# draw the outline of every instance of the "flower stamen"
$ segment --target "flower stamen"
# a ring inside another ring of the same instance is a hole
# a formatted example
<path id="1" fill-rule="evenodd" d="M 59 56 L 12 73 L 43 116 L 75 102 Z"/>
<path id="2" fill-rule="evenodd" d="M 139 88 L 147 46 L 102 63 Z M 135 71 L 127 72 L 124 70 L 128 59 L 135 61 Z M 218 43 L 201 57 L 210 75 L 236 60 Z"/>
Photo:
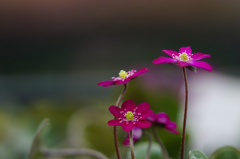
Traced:
<path id="1" fill-rule="evenodd" d="M 122 69 L 119 73 L 119 76 L 124 80 L 126 78 L 127 74 L 127 72 L 123 70 Z"/>
<path id="2" fill-rule="evenodd" d="M 134 114 L 130 111 L 128 111 L 125 115 L 126 119 L 129 120 L 133 120 L 134 118 Z"/>
<path id="3" fill-rule="evenodd" d="M 180 52 L 178 56 L 172 55 L 173 58 L 178 60 L 181 61 L 187 62 L 192 60 L 191 55 L 192 57 L 192 54 L 188 54 L 185 52 L 181 53 Z"/>
<path id="4" fill-rule="evenodd" d="M 180 54 L 179 56 L 181 61 L 188 61 L 189 57 L 188 57 L 187 53 L 183 52 L 185 53 Z"/>

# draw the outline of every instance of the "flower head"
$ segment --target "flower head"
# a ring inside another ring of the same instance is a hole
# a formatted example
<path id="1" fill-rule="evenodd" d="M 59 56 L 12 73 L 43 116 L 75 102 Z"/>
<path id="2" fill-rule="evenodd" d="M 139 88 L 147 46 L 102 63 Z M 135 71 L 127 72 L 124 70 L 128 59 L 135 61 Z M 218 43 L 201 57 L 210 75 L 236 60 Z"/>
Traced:
<path id="1" fill-rule="evenodd" d="M 147 118 L 150 121 L 161 127 L 165 128 L 167 130 L 172 133 L 178 134 L 179 132 L 176 130 L 175 130 L 177 127 L 176 123 L 175 123 L 171 121 L 170 120 L 167 114 L 163 112 L 159 112 L 161 113 L 154 114 Z"/>
<path id="2" fill-rule="evenodd" d="M 139 71 L 135 70 L 131 70 L 127 72 L 123 70 L 122 69 L 119 73 L 119 76 L 117 77 L 112 77 L 113 80 L 103 81 L 98 83 L 98 85 L 103 85 L 101 86 L 106 87 L 116 85 L 120 85 L 128 83 L 130 81 L 138 76 L 139 76 L 147 72 L 148 71 L 150 70 L 146 68 L 142 68 L 144 69 L 140 69 Z"/>
<path id="3" fill-rule="evenodd" d="M 137 142 L 141 137 L 142 137 L 143 133 L 142 129 L 137 127 L 135 127 L 132 129 L 133 143 Z M 129 138 L 130 140 L 129 134 L 128 134 L 126 139 L 123 141 L 123 145 L 127 146 L 131 145 L 130 144 Z"/>
<path id="4" fill-rule="evenodd" d="M 147 128 L 151 126 L 151 123 L 145 119 L 154 114 L 152 110 L 151 111 L 150 106 L 149 104 L 145 102 L 140 104 L 137 107 L 135 104 L 132 100 L 126 100 L 122 105 L 122 107 L 120 108 L 116 106 L 111 106 L 109 107 L 109 111 L 114 115 L 116 119 L 110 120 L 108 123 L 109 126 L 122 126 L 123 130 L 127 132 L 131 131 L 134 127 L 145 128 Z"/>
<path id="5" fill-rule="evenodd" d="M 208 70 L 208 71 L 212 71 L 212 66 L 207 63 L 203 61 L 196 61 L 198 60 L 209 57 L 211 57 L 211 55 L 209 54 L 200 53 L 200 52 L 192 54 L 192 51 L 190 46 L 186 46 L 188 47 L 181 47 L 179 50 L 179 52 L 172 50 L 162 50 L 163 52 L 172 57 L 172 58 L 165 57 L 161 56 L 158 58 L 153 60 L 154 65 L 155 64 L 170 63 L 174 63 L 178 64 L 179 67 L 183 67 L 190 66 L 197 67 Z"/>

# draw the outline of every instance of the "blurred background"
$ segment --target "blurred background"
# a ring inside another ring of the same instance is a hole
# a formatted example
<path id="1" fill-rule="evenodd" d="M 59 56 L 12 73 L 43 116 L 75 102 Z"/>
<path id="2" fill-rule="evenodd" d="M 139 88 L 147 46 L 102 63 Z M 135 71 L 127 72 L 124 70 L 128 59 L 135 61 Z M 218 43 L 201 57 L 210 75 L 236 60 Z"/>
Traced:
<path id="1" fill-rule="evenodd" d="M 204 60 L 213 66 L 213 72 L 198 70 L 198 74 L 188 71 L 190 92 L 189 107 L 189 117 L 187 150 L 194 149 L 201 149 L 209 156 L 215 149 L 225 145 L 240 147 L 240 130 L 239 121 L 240 105 L 239 98 L 240 86 L 239 82 L 240 74 L 240 44 L 240 12 L 239 7 L 240 1 L 214 0 L 179 1 L 155 0 L 146 1 L 76 0 L 34 0 L 12 1 L 0 0 L 0 7 L 0 138 L 0 157 L 5 159 L 24 158 L 28 155 L 32 140 L 39 124 L 45 118 L 50 118 L 52 126 L 46 136 L 45 147 L 52 148 L 93 148 L 102 152 L 110 157 L 114 156 L 112 129 L 106 124 L 112 117 L 107 108 L 115 103 L 123 87 L 119 86 L 104 88 L 96 85 L 99 81 L 110 80 L 112 76 L 117 76 L 120 70 L 140 69 L 144 67 L 151 69 L 148 73 L 130 82 L 129 90 L 124 99 L 133 99 L 135 103 L 148 102 L 156 113 L 163 111 L 169 114 L 170 120 L 178 123 L 178 130 L 181 130 L 183 97 L 184 90 L 181 68 L 165 64 L 157 66 L 152 64 L 152 60 L 160 56 L 167 56 L 162 51 L 163 49 L 176 50 L 183 46 L 191 46 L 193 52 L 202 52 L 213 56 Z M 180 135 L 171 134 L 164 130 L 159 130 L 159 134 L 165 143 L 172 158 L 178 158 L 180 143 Z M 127 135 L 120 131 L 120 141 Z M 121 147 L 122 153 L 126 152 L 127 148 Z"/>

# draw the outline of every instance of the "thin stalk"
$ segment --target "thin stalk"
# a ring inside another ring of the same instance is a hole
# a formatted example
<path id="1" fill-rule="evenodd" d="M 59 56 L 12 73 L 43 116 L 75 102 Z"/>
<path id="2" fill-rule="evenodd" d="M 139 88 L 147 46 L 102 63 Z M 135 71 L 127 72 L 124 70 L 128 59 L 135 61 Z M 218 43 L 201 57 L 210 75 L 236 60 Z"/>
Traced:
<path id="1" fill-rule="evenodd" d="M 153 134 L 155 138 L 156 142 L 157 141 L 161 148 L 163 153 L 163 158 L 165 159 L 169 159 L 168 153 L 166 148 L 162 140 L 158 137 L 156 129 L 156 127 L 157 126 L 153 125 Z"/>
<path id="2" fill-rule="evenodd" d="M 132 133 L 132 129 L 129 133 L 130 146 L 131 154 L 131 158 L 134 159 L 135 159 L 134 152 L 133 140 Z"/>
<path id="3" fill-rule="evenodd" d="M 150 159 L 150 152 L 152 144 L 152 138 L 150 134 L 148 132 L 144 131 L 144 133 L 147 137 L 149 141 L 149 143 L 147 149 L 145 158 L 148 159 Z"/>
<path id="4" fill-rule="evenodd" d="M 117 156 L 118 159 L 121 159 L 121 157 L 118 145 L 117 132 L 117 128 L 115 125 L 113 128 L 114 140 L 115 148 Z M 123 90 L 118 98 L 117 103 L 116 101 L 116 106 L 119 107 L 120 105 L 120 103 L 127 90 L 128 86 L 127 88 L 127 84 L 124 84 L 124 89 Z"/>
<path id="5" fill-rule="evenodd" d="M 127 90 L 128 86 L 127 84 L 124 84 L 124 88 L 119 97 L 118 98 L 117 103 L 116 101 L 116 106 L 119 107 L 120 105 L 120 103 Z"/>
<path id="6" fill-rule="evenodd" d="M 181 152 L 181 159 L 185 158 L 184 157 L 185 140 L 186 132 L 186 125 L 187 117 L 188 101 L 188 87 L 187 76 L 185 67 L 183 67 L 182 70 L 183 70 L 183 74 L 185 83 L 185 102 L 184 115 L 183 124 L 182 137 Z"/>

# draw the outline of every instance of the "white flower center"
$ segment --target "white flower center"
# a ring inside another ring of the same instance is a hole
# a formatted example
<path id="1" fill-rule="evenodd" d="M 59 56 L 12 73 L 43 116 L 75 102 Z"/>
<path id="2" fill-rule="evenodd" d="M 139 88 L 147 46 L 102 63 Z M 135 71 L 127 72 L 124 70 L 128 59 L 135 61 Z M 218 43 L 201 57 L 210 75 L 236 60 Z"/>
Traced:
<path id="1" fill-rule="evenodd" d="M 113 80 L 119 80 L 123 81 L 128 78 L 135 74 L 137 71 L 136 70 L 132 70 L 127 72 L 123 70 L 122 69 L 119 73 L 119 77 L 112 77 Z"/>
<path id="2" fill-rule="evenodd" d="M 173 58 L 179 60 L 177 61 L 182 61 L 187 62 L 192 60 L 191 55 L 192 57 L 192 54 L 188 54 L 185 52 L 181 53 L 180 52 L 178 56 L 173 55 Z"/>

